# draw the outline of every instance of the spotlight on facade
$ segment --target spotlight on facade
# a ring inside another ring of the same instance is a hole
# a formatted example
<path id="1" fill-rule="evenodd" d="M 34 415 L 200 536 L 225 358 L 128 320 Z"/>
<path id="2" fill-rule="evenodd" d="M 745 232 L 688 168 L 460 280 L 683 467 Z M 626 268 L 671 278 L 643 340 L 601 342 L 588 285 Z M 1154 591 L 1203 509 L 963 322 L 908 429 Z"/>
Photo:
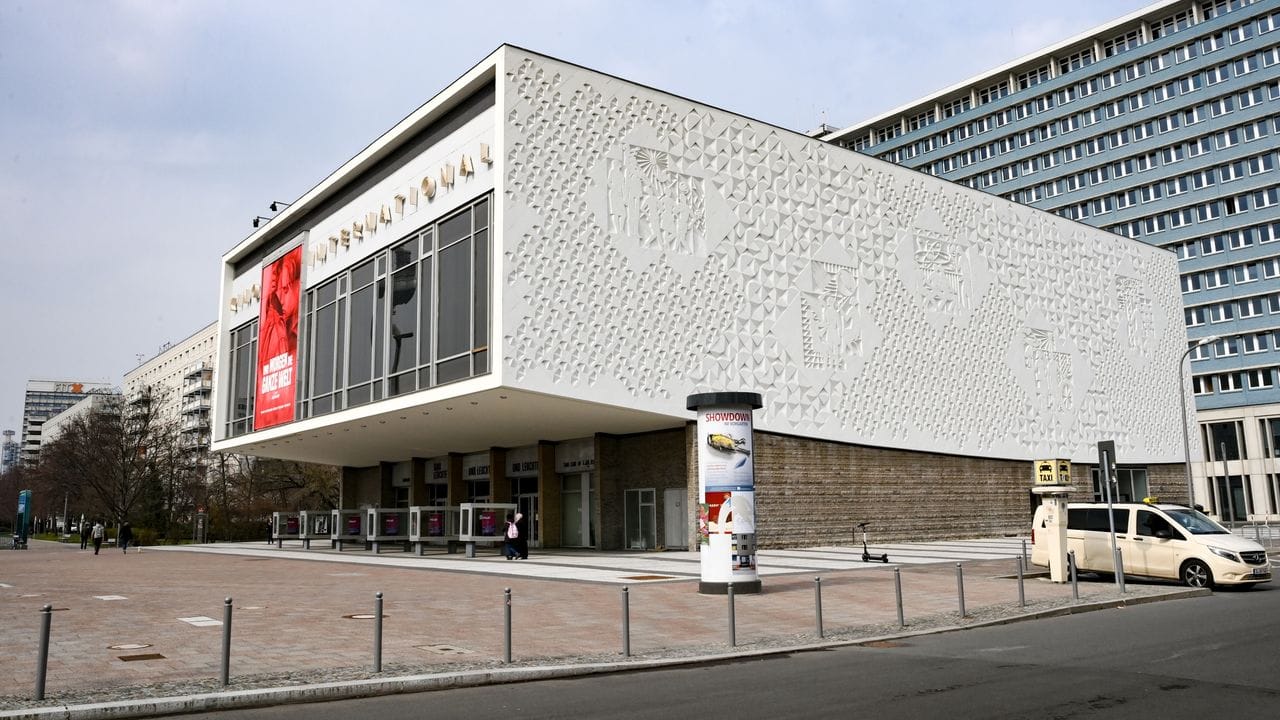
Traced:
<path id="1" fill-rule="evenodd" d="M 280 201 L 274 201 L 269 205 L 269 209 L 273 212 L 276 212 L 283 208 L 288 207 L 291 203 Z"/>
<path id="2" fill-rule="evenodd" d="M 257 228 L 264 222 L 268 222 L 272 219 L 264 216 L 256 216 L 252 221 L 252 227 Z"/>

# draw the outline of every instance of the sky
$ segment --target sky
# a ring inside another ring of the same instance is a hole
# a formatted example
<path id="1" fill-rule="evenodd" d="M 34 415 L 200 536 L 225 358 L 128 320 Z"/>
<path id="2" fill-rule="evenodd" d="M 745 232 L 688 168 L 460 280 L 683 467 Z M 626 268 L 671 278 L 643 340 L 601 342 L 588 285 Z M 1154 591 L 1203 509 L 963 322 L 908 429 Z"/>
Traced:
<path id="1" fill-rule="evenodd" d="M 509 43 L 792 130 L 855 124 L 1146 6 L 1137 0 L 1076 0 L 1070 3 L 1018 0 L 674 0 L 400 1 L 256 0 L 0 0 L 0 429 L 20 430 L 25 383 L 32 379 L 122 382 L 123 374 L 216 319 L 221 255 L 254 231 L 250 222 L 274 201 L 293 201 L 503 43 Z"/>

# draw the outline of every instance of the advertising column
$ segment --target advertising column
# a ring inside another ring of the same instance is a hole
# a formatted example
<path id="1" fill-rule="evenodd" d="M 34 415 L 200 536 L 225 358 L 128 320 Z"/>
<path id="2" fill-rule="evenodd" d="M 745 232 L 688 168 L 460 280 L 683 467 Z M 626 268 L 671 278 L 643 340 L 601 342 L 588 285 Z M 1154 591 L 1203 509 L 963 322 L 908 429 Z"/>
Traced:
<path id="1" fill-rule="evenodd" d="M 725 594 L 731 582 L 736 593 L 758 593 L 761 587 L 756 565 L 756 526 L 752 450 L 753 410 L 762 407 L 762 397 L 756 393 L 734 392 L 693 394 L 687 397 L 687 409 L 697 411 L 698 476 L 700 500 L 698 522 L 701 579 L 698 592 L 706 594 Z"/>
<path id="2" fill-rule="evenodd" d="M 258 383 L 255 404 L 255 431 L 294 420 L 295 380 L 295 365 L 297 360 L 302 249 L 299 245 L 263 268 L 262 277 L 262 294 L 259 323 L 258 368 Z"/>

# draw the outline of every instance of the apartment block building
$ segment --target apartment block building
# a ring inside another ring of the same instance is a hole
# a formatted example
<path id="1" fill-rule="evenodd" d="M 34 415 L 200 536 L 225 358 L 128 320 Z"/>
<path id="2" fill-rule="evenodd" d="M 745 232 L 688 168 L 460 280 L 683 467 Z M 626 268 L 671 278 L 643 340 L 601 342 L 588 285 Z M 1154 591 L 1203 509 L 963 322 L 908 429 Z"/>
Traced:
<path id="1" fill-rule="evenodd" d="M 1166 369 L 1169 385 L 1190 383 L 1181 396 L 1194 399 L 1195 416 L 1185 418 L 1189 481 L 1196 501 L 1221 518 L 1280 513 L 1280 285 L 1280 113 L 1280 3 L 1276 0 L 1178 0 L 1158 3 L 859 124 L 820 136 L 830 142 L 1169 250 L 1177 255 L 1188 345 L 1186 357 Z"/>

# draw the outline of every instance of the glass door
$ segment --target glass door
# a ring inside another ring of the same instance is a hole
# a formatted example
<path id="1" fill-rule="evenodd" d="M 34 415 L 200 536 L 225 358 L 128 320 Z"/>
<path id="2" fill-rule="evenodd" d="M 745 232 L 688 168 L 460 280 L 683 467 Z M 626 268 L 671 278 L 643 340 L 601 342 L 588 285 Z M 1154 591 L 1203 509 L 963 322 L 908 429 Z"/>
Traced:
<path id="1" fill-rule="evenodd" d="M 631 489 L 624 492 L 624 522 L 626 545 L 628 549 L 646 550 L 656 548 L 656 491 L 652 489 Z"/>
<path id="2" fill-rule="evenodd" d="M 562 547 L 594 547 L 594 534 L 592 526 L 591 497 L 591 473 L 575 473 L 560 476 L 562 485 L 561 502 L 562 515 L 561 542 Z"/>
<path id="3" fill-rule="evenodd" d="M 517 509 L 526 519 L 529 535 L 528 540 L 531 547 L 540 547 L 540 525 L 538 512 L 539 504 L 539 496 L 535 493 L 530 494 L 521 494 L 516 497 Z"/>

